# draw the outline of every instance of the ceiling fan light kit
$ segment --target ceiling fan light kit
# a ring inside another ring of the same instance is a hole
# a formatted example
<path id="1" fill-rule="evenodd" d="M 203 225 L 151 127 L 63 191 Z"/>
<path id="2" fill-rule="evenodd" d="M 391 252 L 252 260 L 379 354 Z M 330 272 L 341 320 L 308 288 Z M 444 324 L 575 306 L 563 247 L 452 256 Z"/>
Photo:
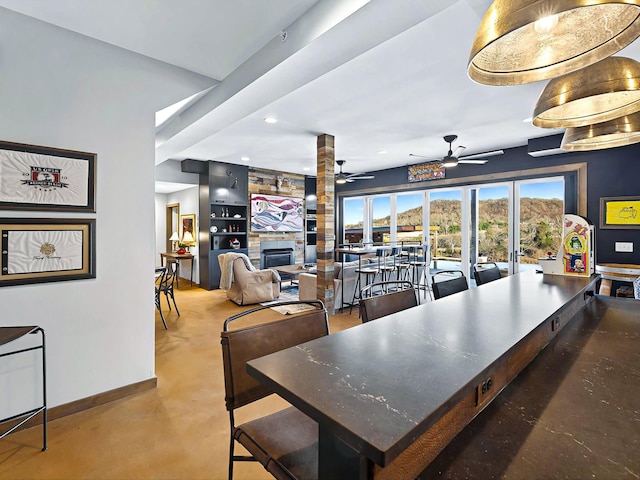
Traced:
<path id="1" fill-rule="evenodd" d="M 550 80 L 540 96 L 534 110 L 533 125 L 544 128 L 555 128 L 578 127 L 607 121 L 640 111 L 640 63 L 635 60 L 624 57 L 609 57 L 585 68 Z"/>
<path id="2" fill-rule="evenodd" d="M 348 174 L 343 172 L 342 168 L 346 161 L 344 160 L 336 160 L 336 162 L 339 166 L 339 173 L 335 177 L 335 183 L 340 185 L 353 182 L 356 180 L 367 180 L 374 179 L 376 176 L 364 173 L 360 174 Z"/>
<path id="3" fill-rule="evenodd" d="M 459 162 L 457 158 L 455 157 L 445 157 L 443 160 L 443 166 L 446 168 L 452 168 L 457 166 Z"/>
<path id="4" fill-rule="evenodd" d="M 561 149 L 569 151 L 587 151 L 611 148 L 638 143 L 640 142 L 640 111 L 630 115 L 626 115 L 609 121 L 586 126 L 567 128 L 563 137 L 561 144 Z"/>
<path id="5" fill-rule="evenodd" d="M 640 34 L 640 2 L 633 0 L 592 0 L 588 2 L 583 0 L 495 0 L 485 14 L 477 31 L 468 62 L 468 75 L 476 82 L 489 85 L 516 85 L 545 80 L 572 72 L 610 56 L 633 42 Z"/>
<path id="6" fill-rule="evenodd" d="M 456 135 L 445 135 L 443 138 L 445 142 L 449 144 L 449 149 L 447 154 L 441 159 L 432 159 L 433 161 L 442 163 L 442 166 L 446 168 L 451 168 L 455 167 L 459 164 L 484 164 L 488 162 L 484 157 L 499 155 L 504 153 L 503 149 L 479 154 L 477 154 L 461 157 L 458 155 L 467 148 L 464 146 L 458 146 L 454 152 L 452 149 L 452 143 L 459 137 Z M 426 158 L 431 158 L 410 153 L 409 155 L 412 156 Z"/>

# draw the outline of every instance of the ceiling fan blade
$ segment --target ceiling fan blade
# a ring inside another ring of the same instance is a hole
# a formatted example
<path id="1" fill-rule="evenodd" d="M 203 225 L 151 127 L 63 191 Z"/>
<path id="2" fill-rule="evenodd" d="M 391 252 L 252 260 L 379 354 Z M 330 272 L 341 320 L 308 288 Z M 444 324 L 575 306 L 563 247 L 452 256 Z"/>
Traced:
<path id="1" fill-rule="evenodd" d="M 489 152 L 470 155 L 465 156 L 460 158 L 460 160 L 465 159 L 465 160 L 469 160 L 478 158 L 482 158 L 500 155 L 504 154 L 504 150 L 494 150 L 496 151 L 491 151 Z"/>
<path id="2" fill-rule="evenodd" d="M 347 183 L 352 183 L 356 180 L 350 177 L 347 177 L 346 180 Z"/>
<path id="3" fill-rule="evenodd" d="M 352 174 L 347 176 L 348 179 L 359 180 L 368 180 L 373 179 L 376 177 L 374 175 L 366 174 Z"/>
<path id="4" fill-rule="evenodd" d="M 481 159 L 475 160 L 469 160 L 465 158 L 461 158 L 457 160 L 459 164 L 485 164 L 489 161 L 487 160 L 479 160 Z"/>
<path id="5" fill-rule="evenodd" d="M 443 159 L 440 157 L 434 157 L 419 155 L 410 153 L 409 156 L 427 159 L 428 160 L 436 161 L 440 161 Z"/>
<path id="6" fill-rule="evenodd" d="M 460 145 L 452 152 L 451 156 L 456 157 L 457 157 L 467 148 L 464 146 Z"/>

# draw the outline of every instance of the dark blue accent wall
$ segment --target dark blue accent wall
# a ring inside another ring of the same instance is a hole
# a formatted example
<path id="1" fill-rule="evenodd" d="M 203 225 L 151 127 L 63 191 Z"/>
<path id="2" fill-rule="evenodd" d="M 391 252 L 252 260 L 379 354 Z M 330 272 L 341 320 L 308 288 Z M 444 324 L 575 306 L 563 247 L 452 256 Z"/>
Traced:
<path id="1" fill-rule="evenodd" d="M 529 156 L 527 146 L 505 149 L 505 155 L 490 157 L 486 165 L 462 165 L 446 171 L 446 179 L 452 179 L 466 177 L 485 176 L 495 173 L 534 169 L 583 162 L 587 164 L 587 217 L 596 227 L 596 263 L 615 263 L 640 264 L 640 230 L 630 229 L 599 229 L 600 197 L 640 196 L 640 144 L 590 152 L 572 152 L 540 157 Z M 399 191 L 398 186 L 408 184 L 408 166 L 394 168 L 375 172 L 375 179 L 336 186 L 336 195 L 348 195 L 350 191 L 359 196 L 367 193 L 362 190 L 375 189 L 375 193 L 391 193 Z M 566 189 L 566 213 L 577 213 L 577 180 L 574 175 L 565 175 Z M 634 253 L 614 252 L 615 241 L 634 242 Z M 417 189 L 429 188 L 429 181 L 410 184 Z M 342 226 L 338 225 L 336 232 L 340 232 Z M 484 183 L 493 180 L 489 179 L 476 183 Z M 337 209 L 342 205 L 336 205 Z"/>

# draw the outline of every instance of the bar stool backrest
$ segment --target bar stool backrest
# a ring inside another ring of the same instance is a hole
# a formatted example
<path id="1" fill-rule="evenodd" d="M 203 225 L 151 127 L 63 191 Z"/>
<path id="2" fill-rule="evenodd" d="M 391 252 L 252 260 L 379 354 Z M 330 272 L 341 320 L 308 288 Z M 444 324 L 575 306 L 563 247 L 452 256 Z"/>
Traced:
<path id="1" fill-rule="evenodd" d="M 458 270 L 445 270 L 435 273 L 432 277 L 432 286 L 434 297 L 436 300 L 468 289 L 468 282 L 462 271 Z"/>
<path id="2" fill-rule="evenodd" d="M 478 286 L 497 280 L 501 278 L 501 274 L 499 268 L 495 262 L 479 262 L 474 265 L 474 277 Z"/>
<path id="3" fill-rule="evenodd" d="M 310 312 L 281 319 L 281 314 L 277 314 L 278 321 L 264 321 L 257 325 L 252 325 L 236 330 L 229 331 L 230 324 L 239 319 L 263 310 L 268 310 L 270 306 L 260 306 L 229 318 L 225 321 L 221 338 L 224 371 L 226 408 L 230 411 L 257 400 L 272 393 L 271 389 L 263 385 L 247 373 L 245 365 L 247 361 L 297 345 L 329 334 L 328 315 L 321 301 L 310 301 L 305 303 L 313 305 L 317 308 Z M 296 304 L 302 302 L 281 302 L 280 305 Z"/>
<path id="4" fill-rule="evenodd" d="M 363 298 L 360 299 L 360 311 L 363 324 L 364 323 L 419 305 L 419 296 L 417 295 L 412 283 L 407 281 L 391 281 L 389 282 L 380 282 L 371 284 L 365 287 L 362 292 Z M 373 290 L 378 289 L 381 291 L 389 291 L 390 287 L 396 288 L 396 290 L 388 293 L 366 297 L 365 289 Z"/>

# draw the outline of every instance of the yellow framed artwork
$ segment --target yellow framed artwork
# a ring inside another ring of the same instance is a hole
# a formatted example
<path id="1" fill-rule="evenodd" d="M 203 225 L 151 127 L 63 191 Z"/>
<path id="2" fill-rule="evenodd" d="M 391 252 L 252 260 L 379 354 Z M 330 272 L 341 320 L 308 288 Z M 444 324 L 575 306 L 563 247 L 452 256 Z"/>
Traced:
<path id="1" fill-rule="evenodd" d="M 600 200 L 600 229 L 640 229 L 640 197 L 628 196 L 630 197 L 602 197 Z"/>

